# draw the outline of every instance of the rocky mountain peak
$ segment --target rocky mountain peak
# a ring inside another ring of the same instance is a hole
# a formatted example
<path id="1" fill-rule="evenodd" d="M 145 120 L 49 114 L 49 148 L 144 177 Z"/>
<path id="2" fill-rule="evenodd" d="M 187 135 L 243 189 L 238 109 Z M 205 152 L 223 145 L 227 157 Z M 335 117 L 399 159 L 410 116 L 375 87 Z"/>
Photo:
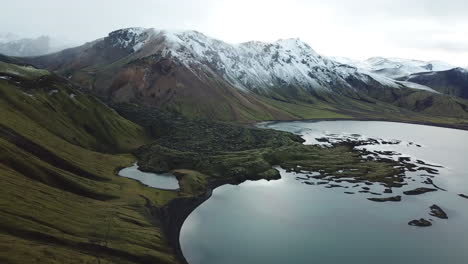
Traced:
<path id="1" fill-rule="evenodd" d="M 153 30 L 137 27 L 121 29 L 112 32 L 105 38 L 105 42 L 106 42 L 112 46 L 124 49 L 129 49 L 135 51 L 137 51 L 144 46 L 145 42 L 152 36 Z"/>

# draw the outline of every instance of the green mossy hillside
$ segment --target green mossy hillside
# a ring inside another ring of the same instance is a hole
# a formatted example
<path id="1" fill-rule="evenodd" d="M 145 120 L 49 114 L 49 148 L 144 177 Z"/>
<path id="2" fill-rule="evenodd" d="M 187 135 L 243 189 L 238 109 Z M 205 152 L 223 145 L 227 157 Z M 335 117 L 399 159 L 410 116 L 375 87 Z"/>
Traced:
<path id="1" fill-rule="evenodd" d="M 34 134 L 34 131 L 28 131 L 28 123 L 36 123 L 47 130 L 71 143 L 90 149 L 107 152 L 124 152 L 129 151 L 147 142 L 148 138 L 143 128 L 121 117 L 112 109 L 108 107 L 92 96 L 82 92 L 64 79 L 43 70 L 38 70 L 31 67 L 8 64 L 0 62 L 0 99 L 1 125 L 17 130 L 22 129 L 24 133 Z"/>
<path id="2" fill-rule="evenodd" d="M 82 93 L 66 81 L 51 74 L 30 67 L 10 66 L 8 72 L 2 64 L 0 83 L 0 177 L 1 185 L 0 200 L 0 263 L 139 263 L 179 263 L 175 252 L 168 242 L 155 209 L 163 206 L 176 197 L 191 194 L 198 175 L 192 181 L 190 175 L 184 178 L 185 186 L 179 191 L 166 191 L 149 188 L 135 181 L 115 175 L 118 169 L 132 164 L 136 158 L 128 154 L 113 155 L 101 153 L 96 151 L 115 152 L 131 151 L 149 140 L 143 128 L 125 119 L 93 97 Z"/>

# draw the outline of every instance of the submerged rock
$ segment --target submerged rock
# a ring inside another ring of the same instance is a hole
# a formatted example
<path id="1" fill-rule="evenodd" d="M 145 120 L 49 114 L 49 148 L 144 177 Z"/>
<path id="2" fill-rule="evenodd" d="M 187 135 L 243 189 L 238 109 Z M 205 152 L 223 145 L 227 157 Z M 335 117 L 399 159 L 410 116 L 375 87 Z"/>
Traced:
<path id="1" fill-rule="evenodd" d="M 325 187 L 326 188 L 338 188 L 343 187 L 343 186 L 335 184 L 331 184 Z"/>
<path id="2" fill-rule="evenodd" d="M 296 180 L 308 180 L 308 178 L 298 177 L 296 177 Z"/>
<path id="3" fill-rule="evenodd" d="M 377 198 L 367 198 L 368 200 L 376 202 L 388 202 L 386 201 L 395 202 L 400 202 L 401 200 L 401 196 L 393 196 L 393 197 Z"/>
<path id="4" fill-rule="evenodd" d="M 392 189 L 388 188 L 384 190 L 384 193 L 393 193 Z"/>
<path id="5" fill-rule="evenodd" d="M 418 220 L 413 220 L 408 223 L 408 225 L 412 226 L 427 227 L 432 225 L 433 224 L 429 221 L 423 218 L 422 218 Z"/>
<path id="6" fill-rule="evenodd" d="M 431 188 L 422 187 L 411 190 L 402 192 L 406 195 L 417 195 L 424 194 L 424 193 L 437 191 L 437 189 Z"/>
<path id="7" fill-rule="evenodd" d="M 421 171 L 421 170 L 425 171 L 430 174 L 439 174 L 439 171 L 438 170 L 427 167 L 420 167 L 416 170 Z"/>
<path id="8" fill-rule="evenodd" d="M 430 208 L 431 210 L 430 215 L 436 217 L 440 218 L 441 219 L 448 219 L 448 217 L 446 213 L 438 206 L 434 204 Z"/>
<path id="9" fill-rule="evenodd" d="M 443 166 L 431 164 L 425 162 L 421 160 L 420 160 L 415 161 L 419 164 L 428 166 L 433 167 L 443 168 Z"/>

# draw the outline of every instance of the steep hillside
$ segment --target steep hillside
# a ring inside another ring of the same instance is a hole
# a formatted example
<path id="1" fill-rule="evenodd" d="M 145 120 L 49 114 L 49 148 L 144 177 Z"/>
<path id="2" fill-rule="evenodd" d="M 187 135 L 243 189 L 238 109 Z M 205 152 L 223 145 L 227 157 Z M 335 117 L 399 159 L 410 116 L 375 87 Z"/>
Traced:
<path id="1" fill-rule="evenodd" d="M 0 104 L 2 115 L 2 125 L 9 127 L 14 126 L 17 120 L 29 119 L 29 123 L 36 123 L 47 130 L 73 144 L 99 151 L 114 152 L 127 151 L 144 143 L 145 131 L 140 127 L 119 116 L 111 109 L 94 97 L 82 92 L 66 80 L 45 70 L 39 70 L 29 66 L 21 66 L 0 61 Z"/>
<path id="2" fill-rule="evenodd" d="M 100 153 L 92 150 L 113 151 L 132 151 L 148 140 L 143 128 L 125 119 L 93 97 L 81 92 L 66 81 L 46 71 L 2 62 L 0 66 L 0 177 L 2 184 L 0 195 L 0 233 L 0 263 L 179 263 L 172 248 L 168 244 L 161 226 L 155 223 L 159 221 L 148 206 L 153 204 L 161 206 L 178 194 L 165 191 L 154 191 L 136 182 L 114 175 L 117 168 L 130 165 L 135 159 L 130 155 L 113 155 Z"/>
<path id="3" fill-rule="evenodd" d="M 430 87 L 444 94 L 460 97 L 468 99 L 468 70 L 460 68 L 456 68 L 451 70 L 427 73 L 418 73 L 407 76 L 400 78 L 400 80 L 417 83 L 423 85 Z"/>

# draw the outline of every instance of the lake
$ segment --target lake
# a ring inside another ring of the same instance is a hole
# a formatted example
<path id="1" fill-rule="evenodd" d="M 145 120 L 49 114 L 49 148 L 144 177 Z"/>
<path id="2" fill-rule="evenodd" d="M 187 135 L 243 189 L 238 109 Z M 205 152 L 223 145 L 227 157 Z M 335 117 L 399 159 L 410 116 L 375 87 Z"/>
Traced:
<path id="1" fill-rule="evenodd" d="M 258 126 L 297 133 L 306 140 L 305 144 L 318 144 L 316 138 L 328 135 L 343 136 L 357 134 L 361 137 L 377 138 L 385 140 L 400 140 L 402 144 L 365 146 L 367 149 L 395 151 L 412 158 L 443 166 L 433 180 L 436 185 L 446 190 L 412 196 L 404 195 L 403 191 L 423 186 L 421 172 L 408 172 L 408 185 L 394 190 L 393 195 L 402 195 L 404 201 L 380 203 L 367 200 L 370 195 L 366 193 L 346 194 L 343 188 L 328 189 L 321 186 L 308 186 L 295 178 L 301 174 L 280 170 L 283 179 L 275 181 L 249 181 L 236 186 L 224 185 L 214 190 L 212 197 L 194 210 L 186 220 L 181 230 L 180 241 L 183 253 L 190 264 L 232 264 L 318 263 L 322 264 L 349 263 L 416 263 L 437 264 L 441 263 L 468 264 L 468 200 L 457 195 L 468 194 L 468 131 L 400 123 L 365 121 L 325 121 L 320 122 L 297 122 L 263 123 Z M 450 217 L 446 220 L 429 216 L 429 206 L 438 204 Z M 409 221 L 420 218 L 433 219 L 431 227 L 416 227 L 407 225 Z M 382 191 L 383 185 L 371 186 L 371 190 Z"/>
<path id="2" fill-rule="evenodd" d="M 140 182 L 145 185 L 155 188 L 167 190 L 175 190 L 179 189 L 178 181 L 175 176 L 169 173 L 158 173 L 160 174 L 155 173 L 143 172 L 139 168 L 136 162 L 130 167 L 125 168 L 119 171 L 118 175 L 124 177 L 136 180 Z"/>

